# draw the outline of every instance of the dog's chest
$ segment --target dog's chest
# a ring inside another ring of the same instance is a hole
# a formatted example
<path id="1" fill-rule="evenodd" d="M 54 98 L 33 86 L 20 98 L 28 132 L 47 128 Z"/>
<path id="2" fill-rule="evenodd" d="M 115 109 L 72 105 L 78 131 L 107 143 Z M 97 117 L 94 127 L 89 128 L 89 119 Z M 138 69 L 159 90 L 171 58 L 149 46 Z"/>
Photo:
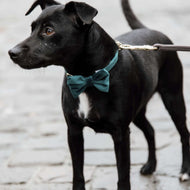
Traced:
<path id="1" fill-rule="evenodd" d="M 88 96 L 84 93 L 83 93 L 79 95 L 79 103 L 77 111 L 79 117 L 82 118 L 88 118 L 88 116 L 91 110 L 91 107 L 90 102 Z"/>
<path id="2" fill-rule="evenodd" d="M 98 111 L 97 112 L 96 107 L 92 101 L 90 101 L 89 97 L 85 94 L 87 93 L 83 93 L 79 95 L 79 102 L 77 112 L 79 117 L 83 119 L 87 119 L 93 121 L 97 121 L 99 118 L 100 117 Z"/>

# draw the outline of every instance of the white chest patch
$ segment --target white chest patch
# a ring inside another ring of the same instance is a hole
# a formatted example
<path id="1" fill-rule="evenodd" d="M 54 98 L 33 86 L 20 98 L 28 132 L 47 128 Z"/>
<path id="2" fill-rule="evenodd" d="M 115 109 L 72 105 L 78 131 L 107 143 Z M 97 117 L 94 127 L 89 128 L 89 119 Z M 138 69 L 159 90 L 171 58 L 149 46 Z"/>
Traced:
<path id="1" fill-rule="evenodd" d="M 90 103 L 88 98 L 86 94 L 84 93 L 83 93 L 79 95 L 79 106 L 77 111 L 79 116 L 79 117 L 83 118 L 87 118 L 88 116 L 88 114 L 91 108 L 90 107 Z"/>

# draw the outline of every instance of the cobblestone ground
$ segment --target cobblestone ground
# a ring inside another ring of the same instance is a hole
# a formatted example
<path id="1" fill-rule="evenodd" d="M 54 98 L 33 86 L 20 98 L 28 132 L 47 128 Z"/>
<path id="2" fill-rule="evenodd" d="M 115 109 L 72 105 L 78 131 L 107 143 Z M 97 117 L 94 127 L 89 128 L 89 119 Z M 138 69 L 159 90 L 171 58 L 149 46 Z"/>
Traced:
<path id="1" fill-rule="evenodd" d="M 66 140 L 66 125 L 62 115 L 61 104 L 61 92 L 62 80 L 64 72 L 63 68 L 51 66 L 45 69 L 41 69 L 28 71 L 21 69 L 10 61 L 6 51 L 29 35 L 30 31 L 30 23 L 39 14 L 40 10 L 37 10 L 28 17 L 24 17 L 24 14 L 31 4 L 33 0 L 1 0 L 0 4 L 0 116 L 0 190 L 60 190 L 71 189 L 71 181 L 72 177 L 71 168 L 71 162 Z M 189 190 L 190 182 L 180 183 L 178 179 L 181 161 L 181 157 L 180 140 L 173 124 L 163 106 L 158 95 L 154 95 L 149 105 L 147 114 L 156 131 L 158 166 L 157 170 L 154 175 L 148 177 L 144 177 L 139 174 L 139 169 L 146 160 L 147 154 L 147 149 L 145 140 L 141 132 L 131 125 L 131 139 L 132 157 L 131 176 L 132 190 Z M 147 26 L 165 32 L 177 44 L 190 45 L 190 37 L 189 33 L 190 27 L 190 1 L 182 0 L 161 0 L 157 1 L 147 0 L 131 0 L 136 13 Z M 115 190 L 117 178 L 112 142 L 110 136 L 100 134 L 96 135 L 92 130 L 85 129 L 85 173 L 87 185 L 87 190 L 102 189 Z M 116 37 L 118 35 L 130 30 L 121 12 L 119 1 L 101 0 L 89 0 L 88 2 L 99 10 L 99 14 L 96 19 L 105 29 L 111 36 Z M 190 125 L 190 53 L 180 53 L 180 57 L 183 63 L 184 69 L 184 87 L 185 99 L 187 107 L 187 115 L 188 125 Z"/>

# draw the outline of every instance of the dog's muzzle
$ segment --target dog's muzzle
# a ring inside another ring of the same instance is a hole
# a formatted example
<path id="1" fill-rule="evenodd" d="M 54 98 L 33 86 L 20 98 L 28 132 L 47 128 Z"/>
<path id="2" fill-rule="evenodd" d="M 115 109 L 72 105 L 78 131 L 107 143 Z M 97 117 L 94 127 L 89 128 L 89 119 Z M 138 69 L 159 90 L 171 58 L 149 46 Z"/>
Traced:
<path id="1" fill-rule="evenodd" d="M 16 63 L 17 63 L 22 59 L 25 54 L 29 49 L 28 46 L 22 46 L 24 47 L 17 46 L 8 51 L 9 54 L 11 59 Z"/>

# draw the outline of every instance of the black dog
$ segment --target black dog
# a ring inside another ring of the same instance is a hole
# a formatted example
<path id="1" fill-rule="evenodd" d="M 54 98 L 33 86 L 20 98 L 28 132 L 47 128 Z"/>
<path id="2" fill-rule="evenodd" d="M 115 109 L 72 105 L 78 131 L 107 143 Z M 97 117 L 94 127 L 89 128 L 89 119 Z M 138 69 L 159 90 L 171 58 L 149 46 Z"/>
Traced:
<path id="1" fill-rule="evenodd" d="M 150 52 L 138 51 L 119 50 L 115 42 L 93 19 L 97 15 L 97 10 L 90 6 L 84 3 L 70 2 L 64 6 L 52 0 L 37 0 L 29 10 L 28 14 L 39 4 L 44 10 L 37 20 L 32 23 L 32 33 L 30 37 L 9 51 L 10 56 L 14 62 L 18 64 L 23 68 L 30 69 L 48 66 L 53 64 L 63 66 L 67 73 L 64 79 L 62 98 L 62 104 L 64 113 L 68 127 L 68 140 L 72 158 L 73 166 L 73 190 L 85 190 L 85 185 L 83 171 L 84 153 L 83 130 L 84 126 L 89 126 L 97 132 L 102 132 L 109 133 L 113 138 L 117 163 L 119 181 L 118 182 L 118 190 L 130 190 L 130 168 L 129 125 L 132 121 L 142 130 L 148 142 L 149 154 L 147 163 L 141 169 L 141 174 L 151 174 L 155 171 L 156 165 L 154 130 L 145 115 L 147 103 L 155 92 L 159 93 L 181 137 L 183 158 L 181 173 L 183 174 L 183 181 L 190 173 L 189 133 L 186 126 L 186 113 L 183 95 L 183 79 L 182 66 L 176 52 L 164 52 L 154 51 Z M 173 43 L 166 36 L 159 32 L 147 28 L 136 18 L 131 9 L 127 0 L 122 0 L 124 13 L 130 25 L 134 30 L 117 38 L 120 42 L 125 43 L 138 45 L 160 43 L 169 44 Z M 85 96 L 88 106 L 84 113 L 81 110 L 81 105 L 83 100 L 80 96 Z M 81 88 L 81 81 L 85 82 Z M 100 85 L 98 81 L 104 81 Z"/>

